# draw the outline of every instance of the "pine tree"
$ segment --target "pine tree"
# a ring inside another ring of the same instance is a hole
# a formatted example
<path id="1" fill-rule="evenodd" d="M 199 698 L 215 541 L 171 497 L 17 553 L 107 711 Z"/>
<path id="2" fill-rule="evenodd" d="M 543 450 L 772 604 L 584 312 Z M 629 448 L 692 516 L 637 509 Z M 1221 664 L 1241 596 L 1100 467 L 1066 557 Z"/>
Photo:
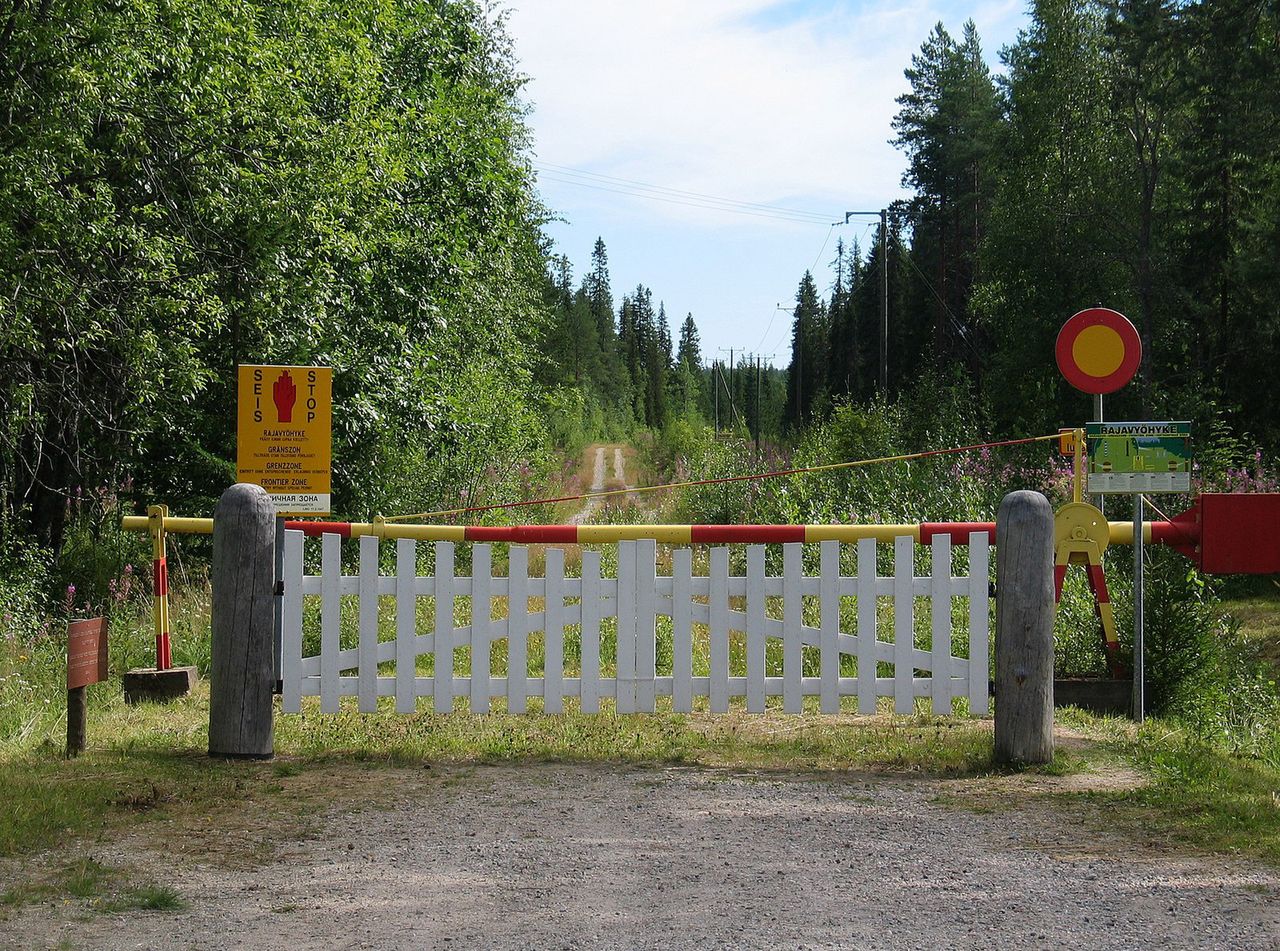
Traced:
<path id="1" fill-rule="evenodd" d="M 588 300 L 589 312 L 595 324 L 595 333 L 599 357 L 594 370 L 594 383 L 603 405 L 614 407 L 614 412 L 624 414 L 627 422 L 631 422 L 631 382 L 620 337 L 620 329 L 616 326 L 606 247 L 601 237 L 596 239 L 591 258 L 591 269 L 584 278 L 582 290 Z"/>
<path id="2" fill-rule="evenodd" d="M 946 364 L 973 353 L 965 339 L 970 332 L 967 306 L 978 265 L 978 254 L 995 180 L 994 168 L 1000 115 L 996 88 L 984 60 L 976 28 L 969 20 L 959 43 L 938 22 L 905 73 L 912 90 L 897 98 L 900 109 L 892 124 L 899 137 L 894 142 L 905 150 L 910 161 L 902 182 L 916 190 L 909 211 L 913 234 L 912 251 L 914 280 L 920 284 L 913 295 L 932 315 L 927 339 L 919 342 L 931 350 L 937 362 Z"/>
<path id="3" fill-rule="evenodd" d="M 695 370 L 700 369 L 702 364 L 702 357 L 700 349 L 700 336 L 693 315 L 689 311 L 681 325 L 676 359 L 680 364 Z"/>
<path id="4" fill-rule="evenodd" d="M 1176 172 L 1183 201 L 1175 227 L 1172 271 L 1177 290 L 1162 338 L 1168 342 L 1186 341 L 1185 348 L 1171 348 L 1161 375 L 1172 381 L 1186 380 L 1187 395 L 1237 408 L 1235 426 L 1280 443 L 1280 423 L 1274 385 L 1259 385 L 1275 379 L 1275 355 L 1280 349 L 1280 166 L 1276 143 L 1280 141 L 1280 68 L 1276 68 L 1280 38 L 1280 11 L 1272 0 L 1219 0 L 1185 5 L 1177 27 L 1178 92 L 1182 106 L 1175 132 L 1177 153 L 1170 170 Z M 1197 372 L 1187 379 L 1188 364 Z"/>
<path id="5" fill-rule="evenodd" d="M 616 338 L 613 304 L 606 247 L 602 237 L 597 237 L 591 257 L 592 266 L 584 281 L 584 288 L 589 298 L 591 314 L 596 319 L 598 339 L 603 347 L 611 347 Z"/>
<path id="6" fill-rule="evenodd" d="M 785 418 L 789 428 L 798 429 L 812 419 L 814 405 L 823 390 L 826 373 L 828 336 L 825 325 L 825 317 L 812 274 L 806 271 L 798 287 L 793 315 L 792 358 L 787 374 L 787 400 Z"/>
<path id="7" fill-rule="evenodd" d="M 677 351 L 675 360 L 678 379 L 680 410 L 686 416 L 709 417 L 709 413 L 700 346 L 700 336 L 691 311 L 681 324 Z"/>
<path id="8" fill-rule="evenodd" d="M 1003 162 L 983 242 L 984 273 L 974 295 L 988 353 L 989 375 L 1001 383 L 987 390 L 996 416 L 1007 427 L 1039 430 L 1062 419 L 1056 403 L 1068 390 L 1050 359 L 1056 334 L 1071 312 L 1102 301 L 1123 312 L 1130 306 L 1131 275 L 1118 222 L 1129 220 L 1124 157 L 1131 147 L 1112 115 L 1112 67 L 1105 54 L 1105 22 L 1098 4 L 1068 0 L 1032 0 L 1031 25 L 1005 53 L 1007 114 L 1001 151 Z"/>

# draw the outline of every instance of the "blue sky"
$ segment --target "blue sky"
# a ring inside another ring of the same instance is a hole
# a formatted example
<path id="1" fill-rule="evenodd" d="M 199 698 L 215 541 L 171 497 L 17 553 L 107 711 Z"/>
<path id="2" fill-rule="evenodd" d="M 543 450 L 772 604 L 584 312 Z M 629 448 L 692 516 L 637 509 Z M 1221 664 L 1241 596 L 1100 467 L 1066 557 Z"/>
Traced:
<path id="1" fill-rule="evenodd" d="M 965 19 L 973 18 L 994 69 L 998 52 L 1025 24 L 1025 0 L 882 2 L 802 0 L 512 0 L 508 25 L 529 84 L 526 89 L 542 198 L 562 218 L 547 230 L 581 277 L 598 234 L 607 242 L 615 298 L 643 283 L 665 304 L 673 327 L 692 311 L 708 358 L 722 348 L 763 354 L 779 366 L 789 361 L 789 311 L 801 274 L 812 266 L 822 288 L 831 282 L 828 268 L 838 237 L 867 244 L 874 220 L 866 217 L 833 229 L 848 210 L 876 209 L 905 194 L 900 183 L 905 158 L 889 144 L 895 97 L 907 88 L 902 72 L 938 20 L 957 36 Z"/>

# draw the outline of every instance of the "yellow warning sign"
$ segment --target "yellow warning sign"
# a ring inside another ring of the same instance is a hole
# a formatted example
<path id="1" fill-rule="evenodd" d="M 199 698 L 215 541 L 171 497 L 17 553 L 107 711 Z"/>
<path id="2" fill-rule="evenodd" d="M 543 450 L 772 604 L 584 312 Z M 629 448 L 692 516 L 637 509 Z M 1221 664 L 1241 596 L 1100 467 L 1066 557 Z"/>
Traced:
<path id="1" fill-rule="evenodd" d="M 261 486 L 273 497 L 280 515 L 330 513 L 332 438 L 332 369 L 324 367 L 261 366 L 241 365 L 238 370 L 237 480 Z"/>

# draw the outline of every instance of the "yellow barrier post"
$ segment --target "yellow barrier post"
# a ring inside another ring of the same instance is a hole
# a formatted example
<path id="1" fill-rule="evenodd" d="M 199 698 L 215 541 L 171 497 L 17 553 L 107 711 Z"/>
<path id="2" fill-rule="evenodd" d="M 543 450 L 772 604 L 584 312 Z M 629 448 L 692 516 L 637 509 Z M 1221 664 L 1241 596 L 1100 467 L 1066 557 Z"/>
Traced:
<path id="1" fill-rule="evenodd" d="M 155 505 L 148 508 L 148 529 L 152 539 L 153 551 L 153 611 L 156 652 L 156 669 L 161 671 L 170 669 L 171 663 L 168 600 L 168 586 L 165 521 L 168 516 L 168 506 Z"/>
<path id="2" fill-rule="evenodd" d="M 169 605 L 169 585 L 167 563 L 167 535 L 172 532 L 201 532 L 203 520 L 170 518 L 166 505 L 148 506 L 147 516 L 126 516 L 123 521 L 125 531 L 145 531 L 151 536 L 153 559 L 153 617 L 156 651 L 154 668 L 133 668 L 123 674 L 122 685 L 126 703 L 133 704 L 143 701 L 166 702 L 188 694 L 199 677 L 194 666 L 174 667 L 172 663 Z"/>

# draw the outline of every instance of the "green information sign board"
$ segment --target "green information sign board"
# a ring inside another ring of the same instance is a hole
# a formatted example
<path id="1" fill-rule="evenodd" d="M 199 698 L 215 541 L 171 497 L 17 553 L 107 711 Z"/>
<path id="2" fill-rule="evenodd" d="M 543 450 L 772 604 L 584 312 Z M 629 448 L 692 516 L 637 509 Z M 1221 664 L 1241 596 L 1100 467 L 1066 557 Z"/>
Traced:
<path id="1" fill-rule="evenodd" d="M 1099 494 L 1124 494 L 1174 492 L 1189 492 L 1192 462 L 1190 421 L 1147 421 L 1086 423 L 1086 436 L 1088 459 L 1088 492 Z"/>

